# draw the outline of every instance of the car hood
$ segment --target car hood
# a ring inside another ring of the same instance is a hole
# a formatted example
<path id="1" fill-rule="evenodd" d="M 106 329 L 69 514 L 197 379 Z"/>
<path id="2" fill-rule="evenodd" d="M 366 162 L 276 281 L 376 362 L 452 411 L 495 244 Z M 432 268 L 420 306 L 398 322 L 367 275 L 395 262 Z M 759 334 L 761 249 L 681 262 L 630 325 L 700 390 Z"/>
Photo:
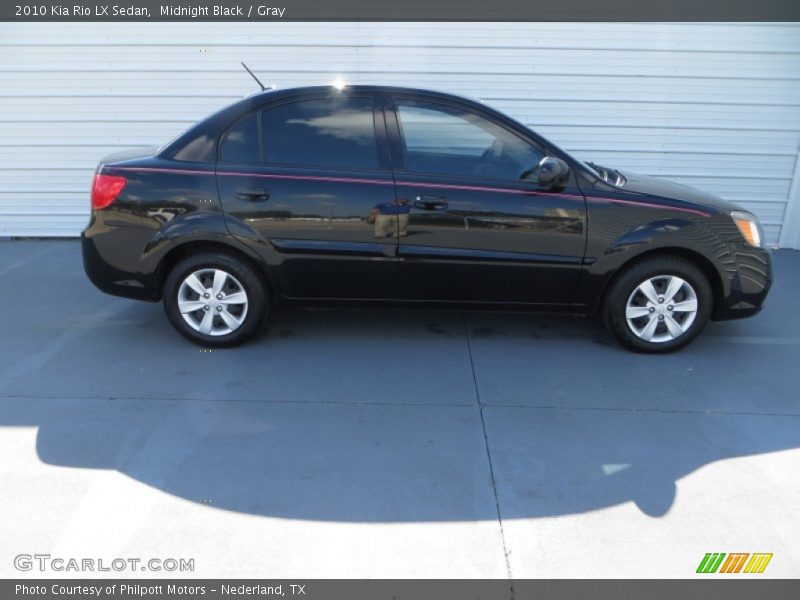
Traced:
<path id="1" fill-rule="evenodd" d="M 620 189 L 631 192 L 646 194 L 692 203 L 706 207 L 728 212 L 742 209 L 736 205 L 712 194 L 694 188 L 670 181 L 658 178 L 627 171 L 619 171 L 627 180 Z"/>

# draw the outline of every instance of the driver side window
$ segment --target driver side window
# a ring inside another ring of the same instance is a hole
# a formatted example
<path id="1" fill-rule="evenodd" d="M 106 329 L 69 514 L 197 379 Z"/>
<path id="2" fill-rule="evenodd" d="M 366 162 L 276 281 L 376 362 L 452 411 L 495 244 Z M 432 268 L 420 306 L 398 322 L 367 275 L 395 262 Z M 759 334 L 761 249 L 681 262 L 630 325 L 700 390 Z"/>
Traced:
<path id="1" fill-rule="evenodd" d="M 396 100 L 398 119 L 404 144 L 404 159 L 406 171 L 469 177 L 477 177 L 518 180 L 544 157 L 544 151 L 521 139 L 511 132 L 476 114 L 447 105 L 407 100 Z"/>

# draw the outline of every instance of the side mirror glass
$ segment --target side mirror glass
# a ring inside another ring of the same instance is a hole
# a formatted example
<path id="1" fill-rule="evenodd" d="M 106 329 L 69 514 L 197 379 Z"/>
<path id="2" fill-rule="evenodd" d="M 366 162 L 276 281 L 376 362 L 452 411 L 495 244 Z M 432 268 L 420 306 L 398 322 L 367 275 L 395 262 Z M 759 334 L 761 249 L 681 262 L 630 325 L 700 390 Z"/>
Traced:
<path id="1" fill-rule="evenodd" d="M 540 186 L 549 188 L 562 186 L 568 181 L 569 175 L 569 167 L 563 160 L 553 157 L 545 156 L 540 162 L 537 168 L 537 181 Z"/>

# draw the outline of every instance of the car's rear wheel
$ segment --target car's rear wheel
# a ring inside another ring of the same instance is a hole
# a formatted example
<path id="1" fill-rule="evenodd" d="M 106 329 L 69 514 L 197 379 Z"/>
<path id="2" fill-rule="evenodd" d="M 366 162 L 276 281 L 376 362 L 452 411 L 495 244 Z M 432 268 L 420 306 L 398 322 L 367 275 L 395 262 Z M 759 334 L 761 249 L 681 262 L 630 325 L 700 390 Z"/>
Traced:
<path id="1" fill-rule="evenodd" d="M 249 265 L 234 256 L 225 253 L 209 252 L 187 257 L 174 266 L 166 278 L 163 293 L 165 311 L 172 325 L 185 337 L 191 341 L 206 347 L 219 347 L 232 346 L 243 342 L 255 332 L 265 315 L 267 304 L 267 295 L 261 280 Z"/>
<path id="2" fill-rule="evenodd" d="M 713 292 L 706 276 L 695 264 L 679 256 L 654 256 L 635 263 L 620 274 L 613 282 L 604 299 L 603 312 L 604 322 L 611 333 L 625 346 L 638 352 L 661 353 L 674 351 L 683 347 L 693 340 L 700 332 L 710 316 L 713 302 Z"/>

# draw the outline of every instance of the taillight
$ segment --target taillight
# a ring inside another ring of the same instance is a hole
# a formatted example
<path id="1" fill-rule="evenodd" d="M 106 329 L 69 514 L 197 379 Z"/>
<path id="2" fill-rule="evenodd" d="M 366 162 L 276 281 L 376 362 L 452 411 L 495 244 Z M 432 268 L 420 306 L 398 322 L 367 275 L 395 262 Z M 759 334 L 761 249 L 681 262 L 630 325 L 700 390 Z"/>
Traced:
<path id="1" fill-rule="evenodd" d="M 115 200 L 126 184 L 126 178 L 121 176 L 99 174 L 95 174 L 92 186 L 91 197 L 92 210 L 100 210 L 105 208 L 111 204 Z"/>

